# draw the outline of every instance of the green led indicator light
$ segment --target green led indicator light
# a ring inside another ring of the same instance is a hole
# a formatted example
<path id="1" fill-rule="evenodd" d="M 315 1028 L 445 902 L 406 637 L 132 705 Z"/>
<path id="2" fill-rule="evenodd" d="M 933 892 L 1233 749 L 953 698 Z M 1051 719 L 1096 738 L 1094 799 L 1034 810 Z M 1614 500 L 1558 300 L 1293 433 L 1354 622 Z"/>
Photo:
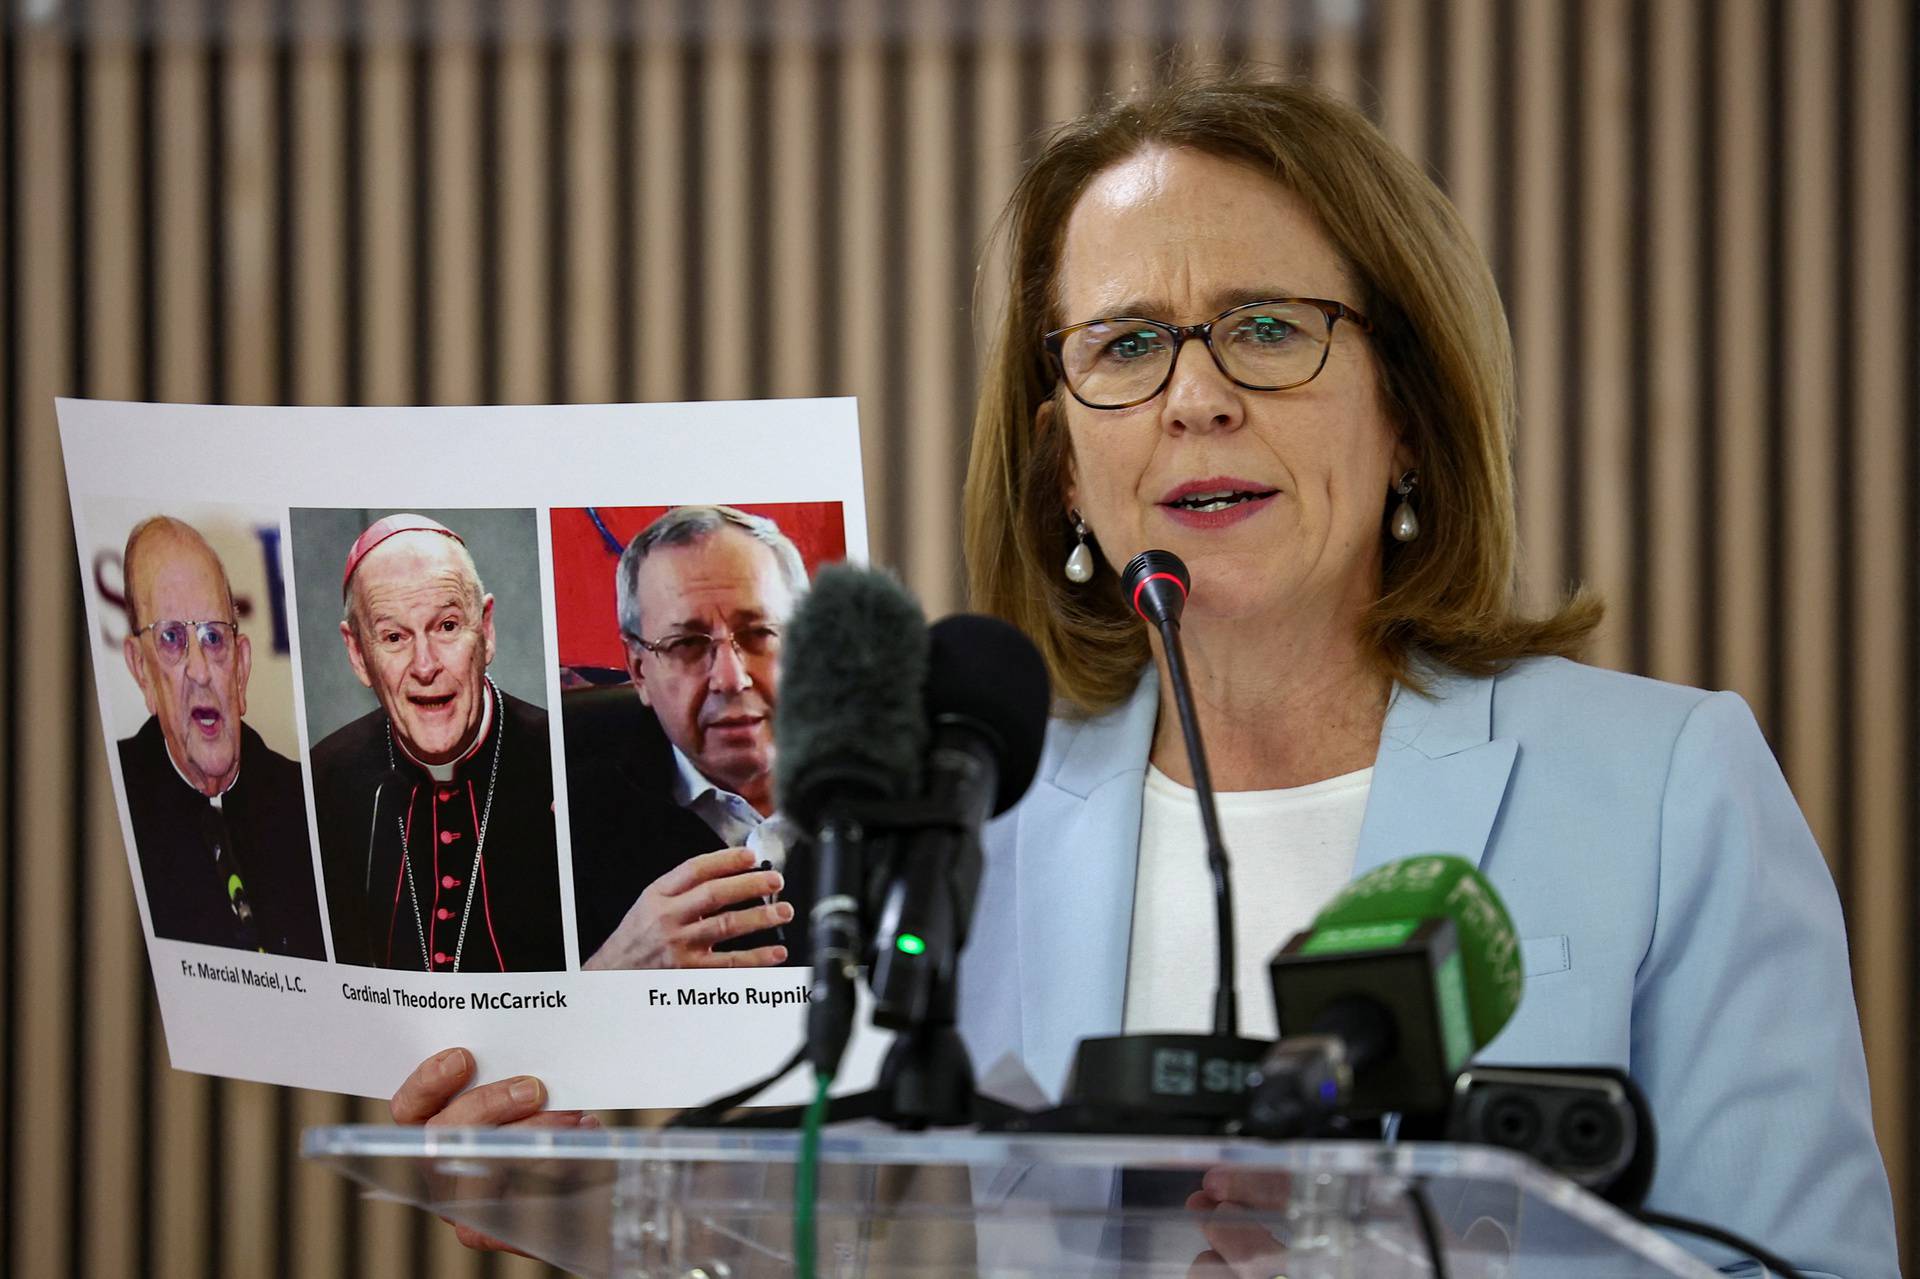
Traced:
<path id="1" fill-rule="evenodd" d="M 926 944 L 923 939 L 916 935 L 909 933 L 899 935 L 896 941 L 896 948 L 902 953 L 916 956 L 925 952 Z"/>

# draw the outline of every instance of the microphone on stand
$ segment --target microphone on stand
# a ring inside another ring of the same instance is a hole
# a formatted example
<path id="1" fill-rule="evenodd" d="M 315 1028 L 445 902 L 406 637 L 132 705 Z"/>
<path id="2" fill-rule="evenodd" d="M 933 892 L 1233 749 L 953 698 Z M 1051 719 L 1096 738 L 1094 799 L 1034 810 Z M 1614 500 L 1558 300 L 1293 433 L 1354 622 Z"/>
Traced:
<path id="1" fill-rule="evenodd" d="M 1246 1087 L 1273 1043 L 1239 1036 L 1234 971 L 1235 942 L 1230 873 L 1180 639 L 1180 622 L 1191 580 L 1184 563 L 1172 552 L 1151 549 L 1133 558 L 1121 576 L 1121 588 L 1137 614 L 1160 634 L 1201 815 L 1215 895 L 1217 972 L 1211 1034 L 1149 1033 L 1087 1039 L 1077 1049 L 1062 1111 L 1066 1127 L 1092 1130 L 1218 1132 L 1238 1123 L 1243 1113 Z"/>
<path id="2" fill-rule="evenodd" d="M 927 628 L 919 606 L 897 582 L 882 573 L 834 565 L 821 573 L 789 622 L 782 653 L 781 694 L 776 711 L 776 777 L 781 806 L 813 837 L 819 891 L 810 918 L 813 987 L 808 1010 L 807 1059 L 820 1076 L 832 1077 L 851 1033 L 855 1002 L 855 978 L 865 938 L 861 920 L 869 856 L 861 809 L 917 795 L 928 734 L 922 699 L 928 660 Z"/>
<path id="3" fill-rule="evenodd" d="M 1217 983 L 1214 1004 L 1214 1035 L 1228 1037 L 1238 1036 L 1237 997 L 1234 972 L 1235 940 L 1231 882 L 1227 855 L 1219 828 L 1217 808 L 1191 694 L 1180 634 L 1180 621 L 1190 588 L 1190 574 L 1178 556 L 1165 550 L 1146 550 L 1130 561 L 1120 579 L 1135 612 L 1157 630 L 1162 639 L 1204 831 L 1209 868 L 1213 879 L 1216 914 Z"/>
<path id="4" fill-rule="evenodd" d="M 885 1117 L 905 1129 L 964 1124 L 988 1117 L 992 1104 L 978 1098 L 970 1055 L 957 1030 L 958 956 L 965 945 L 983 870 L 982 826 L 1017 802 L 1033 780 L 1042 750 L 1050 698 L 1045 663 L 1028 637 L 1003 620 L 959 614 L 932 625 L 925 707 L 931 731 L 923 792 L 902 832 L 873 901 L 872 1021 L 897 1033 L 876 1085 Z"/>
<path id="5" fill-rule="evenodd" d="M 904 1031 L 925 1023 L 935 1003 L 951 1003 L 954 967 L 966 939 L 982 869 L 980 831 L 989 819 L 1007 811 L 1024 795 L 1036 773 L 1043 745 L 1050 700 L 1050 684 L 1043 659 L 1027 636 L 1001 619 L 961 613 L 931 625 L 925 707 L 932 740 L 927 754 L 924 823 L 903 838 L 899 857 L 878 910 L 872 978 L 875 1024 Z M 935 1012 L 951 1019 L 951 1007 Z"/>

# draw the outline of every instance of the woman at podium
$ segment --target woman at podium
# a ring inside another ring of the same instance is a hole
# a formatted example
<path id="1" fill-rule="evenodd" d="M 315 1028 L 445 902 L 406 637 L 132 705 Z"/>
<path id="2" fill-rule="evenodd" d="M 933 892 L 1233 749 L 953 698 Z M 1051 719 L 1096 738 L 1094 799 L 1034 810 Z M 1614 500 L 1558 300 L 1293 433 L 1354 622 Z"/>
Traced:
<path id="1" fill-rule="evenodd" d="M 1221 79 L 1185 81 L 1063 125 L 1024 175 L 1010 205 L 1007 300 L 982 383 L 966 490 L 966 550 L 973 606 L 1020 625 L 1045 656 L 1061 705 L 1034 788 L 994 829 L 962 977 L 962 1028 L 977 1063 L 1013 1054 L 1043 1086 L 1058 1086 L 1081 1038 L 1208 1025 L 1212 905 L 1191 775 L 1160 649 L 1122 598 L 1117 570 L 1149 547 L 1176 552 L 1192 572 L 1183 628 L 1198 717 L 1234 862 L 1241 990 L 1264 990 L 1264 961 L 1353 875 L 1390 859 L 1438 849 L 1474 860 L 1502 895 L 1521 935 L 1527 987 L 1516 1016 L 1479 1058 L 1510 1064 L 1610 1064 L 1629 1070 L 1650 1098 L 1661 1151 L 1648 1206 L 1748 1235 L 1809 1273 L 1886 1277 L 1896 1272 L 1890 1192 L 1876 1146 L 1839 903 L 1826 866 L 1753 718 L 1740 697 L 1659 683 L 1578 664 L 1601 607 L 1582 593 L 1541 617 L 1520 609 L 1511 453 L 1516 413 L 1512 345 L 1493 276 L 1444 195 L 1356 111 L 1304 86 Z M 529 1115 L 483 1087 L 447 1104 L 465 1074 L 427 1067 L 395 1097 L 397 1119 Z M 1248 998 L 1247 1032 L 1273 1034 L 1271 1010 Z"/>

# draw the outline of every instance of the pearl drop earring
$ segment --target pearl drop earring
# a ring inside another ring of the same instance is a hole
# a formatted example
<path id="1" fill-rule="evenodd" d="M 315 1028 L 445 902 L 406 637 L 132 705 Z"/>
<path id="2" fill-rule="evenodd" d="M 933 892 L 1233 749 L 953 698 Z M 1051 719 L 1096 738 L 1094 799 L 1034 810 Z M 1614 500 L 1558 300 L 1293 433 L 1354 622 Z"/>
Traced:
<path id="1" fill-rule="evenodd" d="M 1088 541 L 1088 528 L 1077 509 L 1070 509 L 1069 518 L 1073 522 L 1077 543 L 1066 561 L 1064 572 L 1068 580 L 1076 584 L 1084 584 L 1092 579 L 1094 572 L 1094 559 Z"/>
<path id="2" fill-rule="evenodd" d="M 1410 542 L 1418 538 L 1421 528 L 1419 520 L 1411 504 L 1410 497 L 1418 482 L 1417 471 L 1410 469 L 1403 474 L 1395 488 L 1402 500 L 1393 513 L 1390 524 L 1391 537 L 1402 543 Z"/>

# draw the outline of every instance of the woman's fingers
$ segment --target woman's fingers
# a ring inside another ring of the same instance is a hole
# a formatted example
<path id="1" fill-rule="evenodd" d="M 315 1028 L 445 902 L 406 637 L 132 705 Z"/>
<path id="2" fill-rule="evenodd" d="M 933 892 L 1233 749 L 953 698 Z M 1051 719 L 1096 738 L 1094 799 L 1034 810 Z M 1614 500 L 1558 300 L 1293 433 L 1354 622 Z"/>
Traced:
<path id="1" fill-rule="evenodd" d="M 1271 1210 L 1284 1209 L 1290 1201 L 1294 1176 L 1293 1172 L 1221 1166 L 1210 1169 L 1203 1177 L 1201 1193 L 1207 1195 L 1217 1203 L 1233 1203 L 1243 1207 Z"/>
<path id="2" fill-rule="evenodd" d="M 390 1114 L 395 1124 L 419 1124 L 433 1118 L 454 1098 L 472 1077 L 475 1067 L 473 1055 L 465 1048 L 455 1047 L 443 1051 L 422 1062 L 403 1083 L 390 1100 Z"/>
<path id="3" fill-rule="evenodd" d="M 519 1076 L 482 1085 L 464 1093 L 460 1092 L 476 1071 L 472 1054 L 463 1048 L 452 1048 L 435 1055 L 416 1068 L 390 1101 L 390 1111 L 396 1123 L 435 1126 L 514 1126 L 543 1129 L 598 1129 L 602 1123 L 596 1115 L 580 1110 L 544 1111 L 547 1093 L 543 1083 L 533 1076 Z M 450 1222 L 461 1245 L 473 1250 L 525 1253 L 473 1227 Z"/>
<path id="4" fill-rule="evenodd" d="M 1214 1252 L 1209 1250 L 1198 1254 L 1190 1265 L 1187 1279 L 1234 1279 L 1223 1258 Z"/>
<path id="5" fill-rule="evenodd" d="M 449 1221 L 448 1224 L 453 1225 L 458 1241 L 465 1247 L 472 1250 L 506 1252 L 530 1257 L 531 1255 L 471 1227 Z"/>
<path id="6" fill-rule="evenodd" d="M 520 1128 L 558 1129 L 596 1129 L 602 1126 L 598 1117 L 590 1112 L 575 1110 L 561 1111 L 542 1111 L 525 1119 L 512 1122 L 506 1126 Z"/>
<path id="7" fill-rule="evenodd" d="M 533 1076 L 518 1076 L 476 1087 L 452 1100 L 425 1122 L 432 1126 L 497 1126 L 529 1118 L 541 1110 L 546 1100 L 546 1091 L 542 1082 Z"/>
<path id="8" fill-rule="evenodd" d="M 1279 1274 L 1285 1271 L 1288 1251 L 1270 1231 L 1256 1221 L 1241 1217 L 1235 1209 L 1228 1207 L 1217 1211 L 1201 1223 L 1201 1229 L 1210 1247 L 1236 1275 L 1257 1273 L 1263 1276 Z"/>

